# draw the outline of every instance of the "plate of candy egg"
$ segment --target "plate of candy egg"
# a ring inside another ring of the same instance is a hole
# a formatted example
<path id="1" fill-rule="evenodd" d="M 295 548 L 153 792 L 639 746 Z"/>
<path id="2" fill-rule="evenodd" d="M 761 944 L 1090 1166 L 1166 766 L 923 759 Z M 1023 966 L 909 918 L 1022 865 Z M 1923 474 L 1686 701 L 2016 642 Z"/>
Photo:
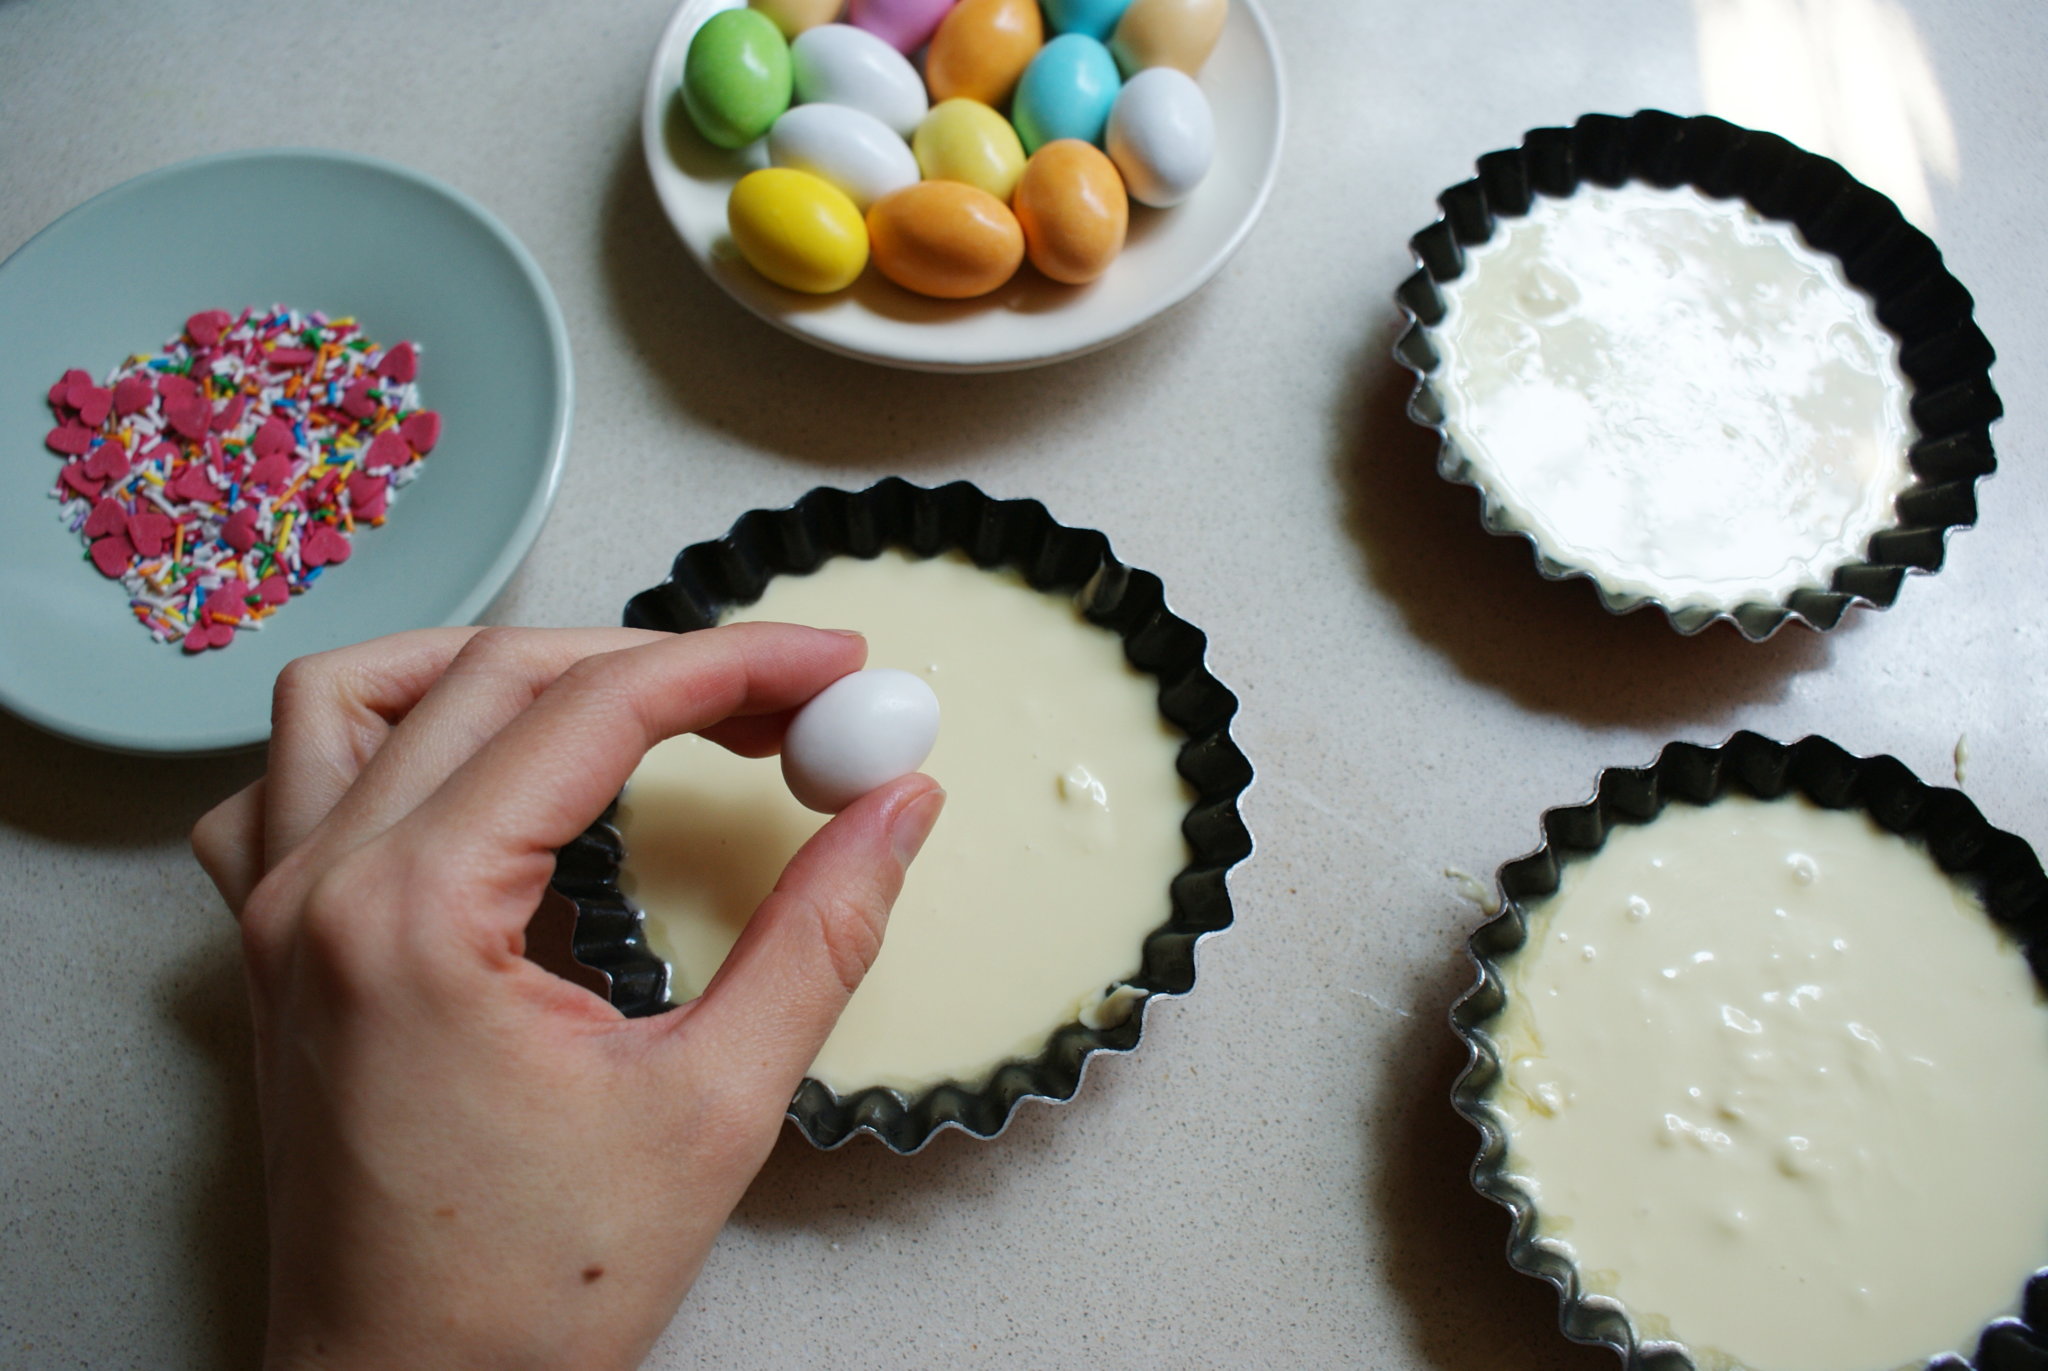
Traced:
<path id="1" fill-rule="evenodd" d="M 882 364 L 936 372 L 1006 371 L 1067 359 L 1123 339 L 1200 289 L 1243 242 L 1266 202 L 1277 172 L 1286 112 L 1280 57 L 1256 0 L 683 0 L 660 41 L 647 82 L 642 117 L 643 147 L 658 197 L 689 252 L 723 289 L 763 319 L 826 350 Z"/>

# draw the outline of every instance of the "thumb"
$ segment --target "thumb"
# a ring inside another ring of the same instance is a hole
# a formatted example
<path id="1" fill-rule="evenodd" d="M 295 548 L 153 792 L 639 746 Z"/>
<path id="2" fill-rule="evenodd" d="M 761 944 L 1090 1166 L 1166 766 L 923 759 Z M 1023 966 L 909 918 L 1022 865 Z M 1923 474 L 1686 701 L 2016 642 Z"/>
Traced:
<path id="1" fill-rule="evenodd" d="M 758 908 L 710 984 L 676 1029 L 687 1027 L 690 1054 L 719 1062 L 729 1085 L 747 1095 L 757 1091 L 781 1104 L 792 1094 L 880 950 L 887 921 L 909 865 L 939 816 L 946 793 L 928 777 L 913 774 L 867 795 L 828 822 L 793 856 L 773 891 Z"/>

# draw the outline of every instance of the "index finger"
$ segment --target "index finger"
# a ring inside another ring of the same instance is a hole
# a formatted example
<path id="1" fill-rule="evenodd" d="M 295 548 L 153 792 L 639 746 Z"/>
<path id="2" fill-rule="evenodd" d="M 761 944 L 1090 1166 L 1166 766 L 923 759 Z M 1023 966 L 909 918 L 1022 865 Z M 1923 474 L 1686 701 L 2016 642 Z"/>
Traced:
<path id="1" fill-rule="evenodd" d="M 264 788 L 262 820 L 262 870 L 269 870 L 316 829 L 350 788 L 393 730 L 426 694 L 477 629 L 446 628 L 416 630 L 295 659 L 281 671 L 273 691 L 273 726 L 267 768 L 289 782 Z"/>
<path id="2" fill-rule="evenodd" d="M 518 872 L 506 893 L 527 893 L 547 878 L 554 850 L 578 836 L 618 793 L 650 747 L 673 735 L 704 730 L 733 715 L 770 715 L 793 709 L 865 661 L 866 643 L 859 635 L 780 624 L 748 623 L 689 633 L 642 646 L 584 658 L 567 669 L 523 712 L 465 762 L 390 836 L 456 860 L 458 870 Z M 531 906 L 511 910 L 522 921 Z"/>

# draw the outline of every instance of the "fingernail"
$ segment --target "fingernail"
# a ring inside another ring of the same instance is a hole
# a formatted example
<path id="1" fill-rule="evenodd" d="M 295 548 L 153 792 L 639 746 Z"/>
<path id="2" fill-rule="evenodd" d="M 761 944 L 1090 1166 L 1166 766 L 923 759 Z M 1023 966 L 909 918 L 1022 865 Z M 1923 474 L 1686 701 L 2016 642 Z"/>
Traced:
<path id="1" fill-rule="evenodd" d="M 864 638 L 864 634 L 857 630 L 847 629 L 829 629 L 824 631 L 840 636 L 859 639 Z"/>
<path id="2" fill-rule="evenodd" d="M 890 838 L 894 854 L 900 865 L 908 866 L 923 846 L 943 807 L 946 796 L 944 789 L 934 789 L 905 805 L 895 816 L 890 826 Z"/>

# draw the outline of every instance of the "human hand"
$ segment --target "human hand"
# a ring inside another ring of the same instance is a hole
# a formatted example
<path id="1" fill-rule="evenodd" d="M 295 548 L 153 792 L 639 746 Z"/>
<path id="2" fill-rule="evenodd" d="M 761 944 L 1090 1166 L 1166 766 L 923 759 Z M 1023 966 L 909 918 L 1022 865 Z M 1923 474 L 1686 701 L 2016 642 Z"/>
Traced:
<path id="1" fill-rule="evenodd" d="M 866 658 L 858 636 L 755 623 L 676 636 L 623 630 L 434 630 L 401 635 L 292 662 L 277 682 L 269 774 L 201 819 L 192 846 L 239 919 L 254 1018 L 271 1246 L 267 1367 L 635 1367 L 672 1316 L 726 1217 L 774 1144 L 788 1099 L 878 950 L 889 907 L 944 798 L 930 779 L 911 775 L 869 794 L 833 819 L 796 855 L 701 998 L 655 1018 L 627 1021 L 605 1002 L 524 959 L 524 930 L 552 875 L 553 855 L 605 807 L 653 743 L 692 730 L 750 756 L 775 752 L 791 710 Z"/>

